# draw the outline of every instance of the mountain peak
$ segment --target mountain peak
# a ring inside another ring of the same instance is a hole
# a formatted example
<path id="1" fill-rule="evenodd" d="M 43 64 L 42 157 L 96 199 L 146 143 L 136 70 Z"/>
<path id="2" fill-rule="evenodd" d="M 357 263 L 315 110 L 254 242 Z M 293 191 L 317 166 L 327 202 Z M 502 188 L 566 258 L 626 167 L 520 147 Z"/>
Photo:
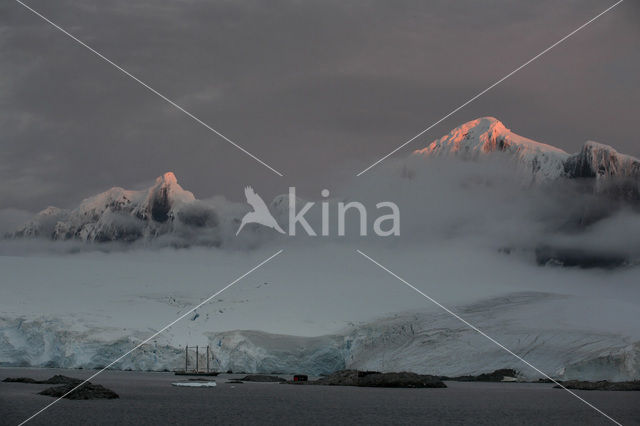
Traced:
<path id="1" fill-rule="evenodd" d="M 177 179 L 174 173 L 170 171 L 165 173 L 157 178 L 156 179 L 156 184 L 160 184 L 164 186 L 178 185 L 177 184 Z"/>
<path id="2" fill-rule="evenodd" d="M 479 160 L 493 156 L 498 156 L 515 165 L 518 174 L 523 177 L 524 183 L 548 182 L 560 178 L 593 178 L 594 192 L 612 194 L 619 198 L 630 200 L 640 200 L 640 159 L 619 153 L 613 147 L 593 141 L 587 141 L 579 152 L 571 155 L 561 149 L 520 136 L 505 127 L 503 123 L 493 117 L 482 117 L 463 124 L 442 137 L 434 141 L 424 148 L 414 151 L 413 157 L 456 157 L 465 160 Z"/>
<path id="3" fill-rule="evenodd" d="M 172 202 L 190 202 L 195 200 L 193 193 L 184 189 L 180 186 L 174 173 L 170 171 L 156 178 L 155 185 L 148 189 L 148 196 L 150 200 L 159 197 L 163 198 L 167 201 Z"/>
<path id="4" fill-rule="evenodd" d="M 413 152 L 414 156 L 432 157 L 453 156 L 468 160 L 475 160 L 493 153 L 504 153 L 508 158 L 519 166 L 519 170 L 523 171 L 528 179 L 535 181 L 554 179 L 560 176 L 564 170 L 564 162 L 569 155 L 561 149 L 520 136 L 512 132 L 500 121 L 493 117 L 483 117 L 468 122 L 454 129 L 446 135 L 434 141 L 426 147 Z"/>
<path id="5" fill-rule="evenodd" d="M 70 210 L 62 210 L 51 206 L 42 211 L 20 229 L 15 232 L 15 236 L 28 237 L 46 236 L 53 239 L 68 239 L 75 238 L 87 241 L 133 241 L 142 237 L 158 235 L 169 232 L 174 228 L 177 214 L 186 206 L 191 205 L 195 200 L 194 194 L 180 186 L 174 173 L 167 172 L 157 178 L 154 185 L 145 190 L 136 191 L 115 187 L 96 195 L 83 200 L 77 208 Z"/>
<path id="6" fill-rule="evenodd" d="M 592 141 L 586 141 L 581 150 L 581 151 L 571 156 L 567 161 L 565 165 L 565 169 L 566 173 L 574 177 L 594 177 L 598 178 L 613 177 L 640 178 L 640 159 L 627 155 L 619 153 L 611 146 Z"/>
<path id="7" fill-rule="evenodd" d="M 486 116 L 475 119 L 465 123 L 452 130 L 451 133 L 470 133 L 479 135 L 485 133 L 501 133 L 507 131 L 509 131 L 501 121 L 494 117 L 490 116 Z"/>
<path id="8" fill-rule="evenodd" d="M 434 141 L 425 148 L 414 151 L 414 154 L 432 155 L 449 154 L 468 154 L 474 156 L 478 154 L 500 151 L 523 151 L 554 152 L 560 154 L 568 155 L 565 151 L 550 145 L 538 142 L 515 134 L 499 120 L 493 117 L 487 116 L 467 122 L 457 127 L 444 136 Z"/>

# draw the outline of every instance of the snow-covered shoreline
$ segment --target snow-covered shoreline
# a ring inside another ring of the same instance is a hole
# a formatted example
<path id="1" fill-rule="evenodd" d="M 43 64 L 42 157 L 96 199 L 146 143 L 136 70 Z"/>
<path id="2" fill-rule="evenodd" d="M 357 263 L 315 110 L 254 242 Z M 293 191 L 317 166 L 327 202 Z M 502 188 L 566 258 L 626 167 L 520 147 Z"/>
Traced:
<path id="1" fill-rule="evenodd" d="M 444 313 L 412 311 L 354 326 L 335 334 L 307 337 L 246 330 L 215 332 L 202 331 L 206 341 L 213 349 L 215 369 L 262 373 L 288 373 L 303 372 L 314 375 L 325 374 L 345 368 L 385 371 L 410 371 L 418 373 L 450 376 L 475 375 L 507 367 L 519 370 L 523 378 L 536 379 L 542 376 L 455 319 Z M 640 377 L 640 342 L 624 335 L 581 329 L 574 324 L 541 324 L 534 319 L 540 315 L 549 315 L 567 303 L 567 297 L 543 293 L 514 293 L 458 308 L 458 312 L 469 321 L 554 378 L 565 380 L 608 380 L 613 381 L 636 380 Z M 144 330 L 114 338 L 113 330 L 97 329 L 80 331 L 77 327 L 59 320 L 42 318 L 27 320 L 19 318 L 0 318 L 0 366 L 75 368 L 101 368 L 127 351 L 146 337 Z M 184 363 L 184 346 L 175 345 L 175 339 L 160 336 L 155 340 L 141 347 L 112 368 L 119 369 L 162 371 L 180 369 Z"/>

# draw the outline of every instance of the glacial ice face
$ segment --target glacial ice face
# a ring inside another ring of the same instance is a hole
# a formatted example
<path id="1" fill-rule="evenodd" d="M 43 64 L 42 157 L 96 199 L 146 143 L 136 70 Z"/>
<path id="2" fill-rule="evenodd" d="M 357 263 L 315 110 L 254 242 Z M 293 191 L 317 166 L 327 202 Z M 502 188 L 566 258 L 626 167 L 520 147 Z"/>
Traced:
<path id="1" fill-rule="evenodd" d="M 344 343 L 344 337 L 339 335 L 330 335 L 315 337 L 304 337 L 272 334 L 258 331 L 232 331 L 220 333 L 209 333 L 209 340 L 222 370 L 268 373 L 306 373 L 315 375 L 326 374 L 345 368 L 346 350 Z"/>
<path id="2" fill-rule="evenodd" d="M 487 300 L 455 309 L 460 316 L 547 374 L 563 379 L 600 380 L 631 380 L 639 377 L 638 351 L 640 347 L 629 338 L 611 333 L 584 329 L 574 326 L 561 326 L 560 314 L 564 303 L 563 296 L 540 293 L 519 293 Z M 384 319 L 354 330 L 349 336 L 352 342 L 350 368 L 392 371 L 407 370 L 425 374 L 455 376 L 488 372 L 502 368 L 518 369 L 523 377 L 534 379 L 544 377 L 541 373 L 527 366 L 503 349 L 448 314 L 415 312 Z M 548 315 L 549 321 L 544 325 L 537 318 L 541 315 Z"/>
<path id="3" fill-rule="evenodd" d="M 314 337 L 293 336 L 246 330 L 205 333 L 214 355 L 213 368 L 223 371 L 227 370 L 266 373 L 305 373 L 315 375 L 324 374 L 345 368 L 387 371 L 411 371 L 419 373 L 452 376 L 489 372 L 501 368 L 513 368 L 520 371 L 523 377 L 534 379 L 543 376 L 447 313 L 415 311 L 402 313 L 352 327 L 339 333 Z M 637 380 L 640 376 L 640 343 L 627 336 L 583 328 L 578 325 L 566 323 L 561 314 L 567 296 L 526 292 L 493 298 L 454 309 L 464 318 L 549 375 L 562 379 L 601 380 Z M 44 319 L 28 320 L 3 318 L 0 322 L 0 365 L 95 368 L 105 365 L 125 352 L 146 336 L 141 332 L 130 338 L 108 339 L 101 330 L 72 331 L 60 321 Z M 135 352 L 114 367 L 119 369 L 158 370 L 183 368 L 184 362 L 184 348 L 174 344 L 154 342 Z M 540 317 L 548 319 L 541 324 Z"/>
<path id="4" fill-rule="evenodd" d="M 139 342 L 139 337 L 125 337 L 114 339 L 108 339 L 96 337 L 103 330 L 89 329 L 82 331 L 75 330 L 67 324 L 59 320 L 43 317 L 35 320 L 27 320 L 20 318 L 0 318 L 0 365 L 6 366 L 72 368 L 80 368 L 91 369 L 104 367 L 134 347 Z M 184 363 L 183 350 L 154 342 L 150 342 L 115 364 L 112 368 L 124 370 L 156 370 L 175 369 Z"/>

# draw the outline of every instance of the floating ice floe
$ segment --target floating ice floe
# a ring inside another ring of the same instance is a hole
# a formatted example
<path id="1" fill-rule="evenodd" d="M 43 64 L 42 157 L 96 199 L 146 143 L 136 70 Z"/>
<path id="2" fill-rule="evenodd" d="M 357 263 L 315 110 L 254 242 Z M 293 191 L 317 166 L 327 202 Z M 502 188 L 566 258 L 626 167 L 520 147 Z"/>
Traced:
<path id="1" fill-rule="evenodd" d="M 216 382 L 214 381 L 193 381 L 189 382 L 176 382 L 172 383 L 173 386 L 184 387 L 216 387 Z"/>

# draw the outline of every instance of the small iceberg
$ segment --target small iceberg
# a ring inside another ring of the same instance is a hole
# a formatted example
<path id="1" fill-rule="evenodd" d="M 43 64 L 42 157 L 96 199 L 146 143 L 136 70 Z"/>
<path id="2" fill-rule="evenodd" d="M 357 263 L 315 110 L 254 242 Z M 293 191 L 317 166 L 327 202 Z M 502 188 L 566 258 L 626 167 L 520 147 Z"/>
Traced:
<path id="1" fill-rule="evenodd" d="M 187 382 L 178 382 L 170 383 L 174 386 L 183 387 L 216 387 L 216 382 L 214 381 L 191 381 Z"/>

